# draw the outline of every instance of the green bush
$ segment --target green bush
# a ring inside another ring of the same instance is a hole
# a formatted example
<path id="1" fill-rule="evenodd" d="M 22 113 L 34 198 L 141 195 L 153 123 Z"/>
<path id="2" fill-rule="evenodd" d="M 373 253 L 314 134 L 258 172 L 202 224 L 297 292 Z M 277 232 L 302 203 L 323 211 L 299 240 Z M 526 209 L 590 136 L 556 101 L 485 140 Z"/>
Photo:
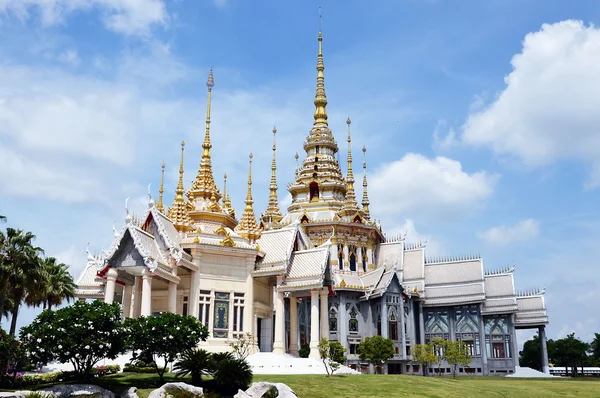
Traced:
<path id="1" fill-rule="evenodd" d="M 250 366 L 246 360 L 234 358 L 232 359 L 225 359 L 215 363 L 215 371 L 213 375 L 213 378 L 222 391 L 229 394 L 234 393 L 239 389 L 246 390 L 252 381 L 253 373 Z"/>
<path id="2" fill-rule="evenodd" d="M 193 385 L 199 386 L 202 380 L 202 376 L 205 375 L 211 374 L 214 368 L 214 358 L 207 350 L 196 348 L 184 352 L 181 356 L 178 362 L 174 365 L 173 369 L 178 376 L 182 376 L 191 375 L 192 380 L 191 381 Z"/>
<path id="3" fill-rule="evenodd" d="M 123 372 L 134 373 L 156 373 L 157 371 L 155 367 L 140 367 L 129 364 L 125 364 L 127 365 L 124 365 Z M 169 373 L 169 367 L 165 367 L 165 373 Z"/>
<path id="4" fill-rule="evenodd" d="M 310 353 L 310 347 L 308 343 L 303 343 L 302 342 L 301 347 L 298 353 L 299 353 L 299 357 L 304 358 L 308 358 Z"/>

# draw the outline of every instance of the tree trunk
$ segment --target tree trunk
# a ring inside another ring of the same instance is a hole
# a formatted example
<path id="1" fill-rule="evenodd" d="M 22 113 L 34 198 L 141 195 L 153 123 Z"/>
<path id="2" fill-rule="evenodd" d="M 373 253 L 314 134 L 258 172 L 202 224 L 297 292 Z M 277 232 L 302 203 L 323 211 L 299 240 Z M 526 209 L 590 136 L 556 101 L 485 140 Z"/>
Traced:
<path id="1" fill-rule="evenodd" d="M 8 286 L 9 280 L 8 275 L 3 281 L 2 287 L 2 291 L 0 295 L 0 319 L 1 321 L 4 311 L 5 301 L 8 291 Z"/>
<path id="2" fill-rule="evenodd" d="M 17 319 L 20 305 L 20 299 L 18 300 L 17 301 L 15 297 L 15 303 L 12 312 L 12 316 L 10 330 L 9 334 L 12 336 L 15 336 L 16 330 Z"/>

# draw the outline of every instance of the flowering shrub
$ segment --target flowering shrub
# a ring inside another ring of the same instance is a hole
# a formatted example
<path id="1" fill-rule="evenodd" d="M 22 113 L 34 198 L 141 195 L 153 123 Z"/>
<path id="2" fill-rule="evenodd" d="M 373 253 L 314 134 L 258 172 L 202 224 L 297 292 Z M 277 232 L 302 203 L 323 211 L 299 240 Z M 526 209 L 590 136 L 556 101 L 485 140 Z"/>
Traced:
<path id="1" fill-rule="evenodd" d="M 45 363 L 55 360 L 65 363 L 70 362 L 74 367 L 79 379 L 89 379 L 95 364 L 104 358 L 113 359 L 125 351 L 125 335 L 121 318 L 121 311 L 118 303 L 108 304 L 97 300 L 92 302 L 77 301 L 73 305 L 53 311 L 45 310 L 28 326 L 21 329 L 21 339 L 29 356 L 33 362 L 41 361 Z"/>
<path id="2" fill-rule="evenodd" d="M 15 361 L 15 354 L 18 350 L 19 342 L 12 336 L 8 334 L 0 327 L 0 374 L 4 374 L 7 373 L 9 361 Z"/>
<path id="3" fill-rule="evenodd" d="M 125 320 L 125 327 L 128 338 L 128 347 L 134 351 L 140 351 L 152 358 L 153 363 L 149 365 L 154 367 L 162 383 L 167 364 L 173 362 L 179 354 L 196 346 L 199 341 L 204 341 L 208 336 L 208 329 L 194 317 L 165 312 L 153 317 L 147 317 L 129 318 Z M 164 367 L 157 367 L 156 358 L 161 358 L 164 362 Z M 132 361 L 136 361 L 135 355 Z"/>

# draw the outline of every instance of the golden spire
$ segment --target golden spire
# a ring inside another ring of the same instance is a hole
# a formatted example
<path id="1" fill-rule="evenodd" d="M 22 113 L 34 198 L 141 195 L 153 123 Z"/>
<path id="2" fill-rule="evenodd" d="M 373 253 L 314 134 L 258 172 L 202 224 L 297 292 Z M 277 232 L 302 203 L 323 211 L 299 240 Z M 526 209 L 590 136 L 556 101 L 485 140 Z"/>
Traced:
<path id="1" fill-rule="evenodd" d="M 196 178 L 188 192 L 188 197 L 192 200 L 197 197 L 199 197 L 216 202 L 221 198 L 221 194 L 216 186 L 212 171 L 210 150 L 212 146 L 210 139 L 210 129 L 211 95 L 214 84 L 213 72 L 211 67 L 206 85 L 208 89 L 206 122 L 205 137 L 202 145 L 203 151 L 199 169 Z"/>
<path id="2" fill-rule="evenodd" d="M 226 211 L 231 217 L 235 218 L 235 212 L 233 208 L 231 206 L 231 201 L 229 195 L 227 191 L 227 175 L 225 172 L 224 177 L 223 200 L 223 207 Z"/>
<path id="3" fill-rule="evenodd" d="M 278 202 L 277 191 L 278 190 L 276 178 L 276 136 L 277 130 L 275 126 L 272 131 L 274 137 L 272 151 L 273 149 L 271 172 L 270 192 L 268 205 L 266 210 L 262 217 L 263 225 L 270 225 L 278 222 L 283 218 L 280 211 Z"/>
<path id="4" fill-rule="evenodd" d="M 351 128 L 350 130 L 351 121 L 349 117 L 348 117 L 346 122 L 348 126 L 348 133 L 347 140 L 348 144 L 347 165 L 347 175 L 346 180 L 347 184 L 346 201 L 344 207 L 348 209 L 358 209 L 354 187 L 354 180 L 352 164 L 351 139 Z"/>
<path id="5" fill-rule="evenodd" d="M 158 211 L 164 214 L 163 194 L 164 192 L 164 179 L 165 163 L 163 162 L 161 166 L 161 181 L 159 189 L 159 198 L 156 207 Z"/>
<path id="6" fill-rule="evenodd" d="M 317 75 L 317 85 L 314 103 L 315 107 L 314 120 L 314 126 L 321 125 L 328 125 L 327 118 L 328 118 L 326 110 L 327 100 L 324 85 L 324 67 L 322 47 L 322 32 L 319 30 L 318 39 L 318 46 Z"/>
<path id="7" fill-rule="evenodd" d="M 248 191 L 245 203 L 245 208 L 241 218 L 240 223 L 234 230 L 252 241 L 256 240 L 260 235 L 259 227 L 256 222 L 256 219 L 253 207 L 252 188 L 252 160 L 253 156 L 250 152 L 249 159 Z"/>
<path id="8" fill-rule="evenodd" d="M 168 210 L 168 216 L 173 222 L 176 229 L 184 232 L 192 229 L 188 212 L 188 203 L 185 202 L 184 196 L 183 174 L 184 176 L 184 152 L 185 142 L 181 141 L 181 156 L 179 172 L 179 179 L 173 204 Z"/>
<path id="9" fill-rule="evenodd" d="M 369 204 L 370 204 L 368 196 L 367 185 L 366 162 L 366 146 L 363 145 L 362 152 L 363 150 L 363 167 L 364 171 L 363 178 L 363 189 L 362 206 L 364 214 L 366 219 L 369 219 L 370 216 L 369 211 Z"/>

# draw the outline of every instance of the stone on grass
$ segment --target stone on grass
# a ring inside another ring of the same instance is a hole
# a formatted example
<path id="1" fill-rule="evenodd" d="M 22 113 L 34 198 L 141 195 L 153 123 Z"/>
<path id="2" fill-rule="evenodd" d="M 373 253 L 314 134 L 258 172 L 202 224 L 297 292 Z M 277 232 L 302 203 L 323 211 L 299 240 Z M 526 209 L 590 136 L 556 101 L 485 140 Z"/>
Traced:
<path id="1" fill-rule="evenodd" d="M 139 398 L 138 394 L 137 393 L 137 388 L 135 387 L 130 387 L 129 389 L 122 393 L 121 398 Z"/>
<path id="2" fill-rule="evenodd" d="M 197 397 L 203 397 L 203 390 L 201 387 L 197 387 L 181 382 L 175 383 L 167 383 L 158 389 L 152 391 L 148 396 L 148 398 L 164 398 L 172 392 L 181 391 L 187 391 L 193 394 Z"/>
<path id="3" fill-rule="evenodd" d="M 66 398 L 70 397 L 77 398 L 115 398 L 114 393 L 110 391 L 95 385 L 81 384 L 66 384 L 64 385 L 56 385 L 40 389 L 39 392 L 49 392 L 53 397 L 60 398 Z"/>
<path id="4" fill-rule="evenodd" d="M 16 391 L 12 392 L 0 392 L 0 398 L 24 398 L 32 392 L 30 391 Z"/>
<path id="5" fill-rule="evenodd" d="M 292 398 L 296 398 L 297 394 L 288 386 L 282 383 L 255 382 L 245 391 L 239 390 L 237 394 L 233 398 L 260 398 L 265 397 Z"/>

